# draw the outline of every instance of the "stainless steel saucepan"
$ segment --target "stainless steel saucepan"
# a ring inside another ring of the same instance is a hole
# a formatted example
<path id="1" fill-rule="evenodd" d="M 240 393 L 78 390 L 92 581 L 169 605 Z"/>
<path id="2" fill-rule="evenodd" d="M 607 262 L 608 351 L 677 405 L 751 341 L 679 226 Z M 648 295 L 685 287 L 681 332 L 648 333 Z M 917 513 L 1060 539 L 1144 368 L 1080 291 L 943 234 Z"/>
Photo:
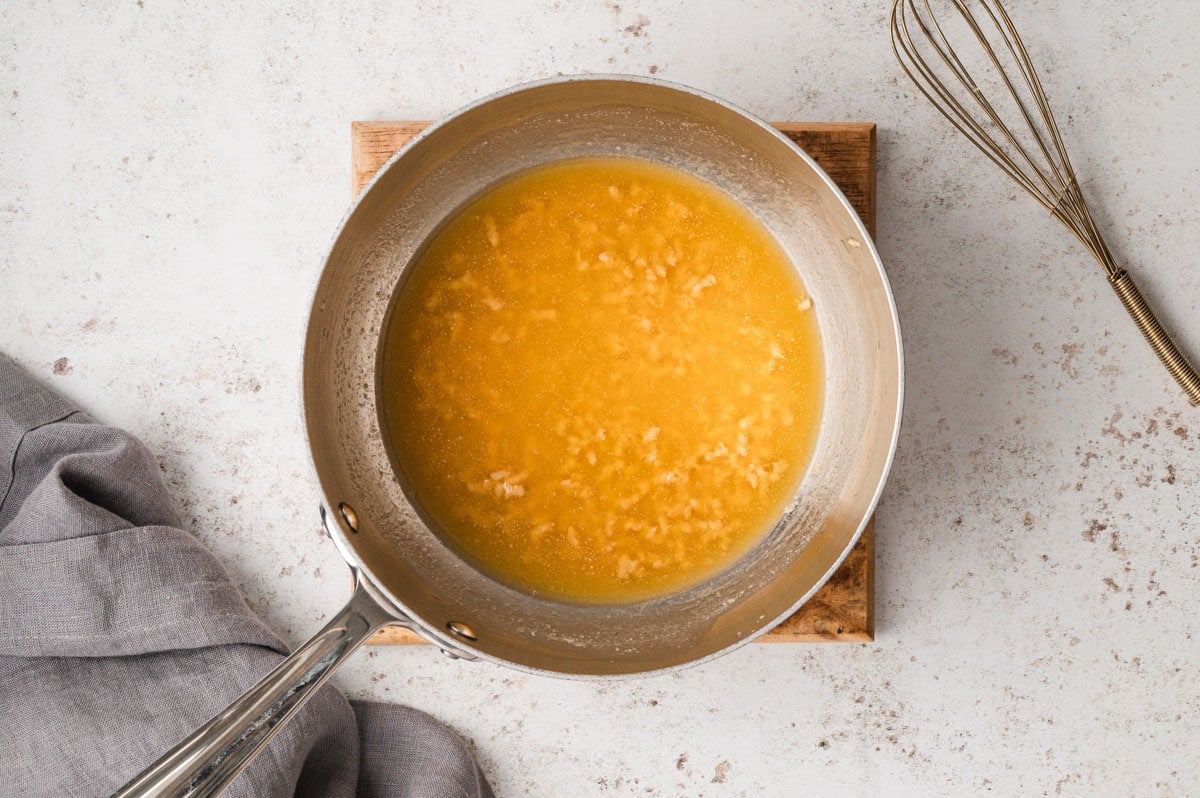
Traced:
<path id="1" fill-rule="evenodd" d="M 888 283 L 869 235 L 845 197 L 813 160 L 773 128 L 721 100 L 687 88 L 625 76 L 559 79 L 515 88 L 482 100 L 426 131 L 392 159 L 360 196 L 332 245 L 313 300 L 303 360 L 303 402 L 312 455 L 324 496 L 321 516 L 354 576 L 354 595 L 332 621 L 241 698 L 122 790 L 120 796 L 216 794 L 363 640 L 387 624 L 408 626 L 453 658 L 485 660 L 532 673 L 576 677 L 609 677 L 673 669 L 706 660 L 745 644 L 796 610 L 824 583 L 856 542 L 877 501 L 893 455 L 901 410 L 902 358 L 896 314 Z M 376 395 L 380 336 L 394 291 L 419 246 L 443 220 L 485 187 L 515 172 L 550 160 L 600 154 L 636 156 L 682 168 L 720 186 L 755 212 L 789 254 L 814 300 L 824 350 L 826 393 L 819 442 L 796 499 L 765 540 L 732 567 L 700 586 L 654 601 L 617 606 L 577 606 L 541 599 L 496 582 L 456 555 L 418 516 L 390 464 L 380 432 Z"/>

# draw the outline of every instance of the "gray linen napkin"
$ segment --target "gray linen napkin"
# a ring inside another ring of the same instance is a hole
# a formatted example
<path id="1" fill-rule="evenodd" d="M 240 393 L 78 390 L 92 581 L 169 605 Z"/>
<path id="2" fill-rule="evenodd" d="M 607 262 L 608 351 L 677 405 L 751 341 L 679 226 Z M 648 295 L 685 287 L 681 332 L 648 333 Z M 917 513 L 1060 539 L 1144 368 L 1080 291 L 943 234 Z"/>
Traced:
<path id="1" fill-rule="evenodd" d="M 253 615 L 215 557 L 185 532 L 151 454 L 131 434 L 93 421 L 0 354 L 0 796 L 102 796 L 111 793 L 245 690 L 281 660 L 286 646 Z M 380 796 L 491 798 L 492 793 L 461 738 L 427 715 L 407 707 L 350 702 L 326 685 L 230 786 L 228 796 Z"/>

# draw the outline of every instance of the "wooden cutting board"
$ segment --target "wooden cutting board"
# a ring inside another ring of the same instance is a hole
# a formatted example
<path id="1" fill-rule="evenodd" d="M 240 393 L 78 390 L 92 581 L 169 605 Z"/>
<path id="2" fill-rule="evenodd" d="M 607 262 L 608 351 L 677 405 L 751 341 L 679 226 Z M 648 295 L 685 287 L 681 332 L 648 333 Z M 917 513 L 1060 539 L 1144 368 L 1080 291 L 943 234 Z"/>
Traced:
<path id="1" fill-rule="evenodd" d="M 827 583 L 797 612 L 757 640 L 763 642 L 868 642 L 874 640 L 874 537 L 872 520 L 848 557 Z M 875 125 L 871 123 L 814 123 L 780 122 L 776 127 L 810 154 L 840 187 L 859 214 L 871 234 L 875 234 L 876 208 L 876 166 Z M 427 126 L 428 122 L 353 122 L 351 127 L 352 151 L 352 190 L 356 196 L 383 165 L 400 149 Z M 376 634 L 369 645 L 425 643 L 418 635 L 400 627 L 389 627 Z"/>

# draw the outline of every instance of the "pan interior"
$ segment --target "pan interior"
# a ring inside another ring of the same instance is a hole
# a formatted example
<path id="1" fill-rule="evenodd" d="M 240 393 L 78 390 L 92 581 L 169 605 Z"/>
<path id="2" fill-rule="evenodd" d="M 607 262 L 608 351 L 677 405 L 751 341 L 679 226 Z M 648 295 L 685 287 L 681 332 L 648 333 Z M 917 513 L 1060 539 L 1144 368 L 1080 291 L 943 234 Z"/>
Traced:
<path id="1" fill-rule="evenodd" d="M 607 157 L 546 164 L 483 190 L 423 244 L 395 292 L 379 350 L 377 397 L 386 446 L 409 501 L 452 547 L 493 577 L 543 597 L 584 604 L 644 602 L 703 583 L 754 547 L 790 502 L 808 464 L 819 423 L 823 383 L 816 319 L 796 271 L 774 239 L 747 211 L 713 186 L 650 161 Z"/>
<path id="2" fill-rule="evenodd" d="M 856 540 L 890 461 L 899 404 L 899 352 L 894 314 L 883 273 L 850 209 L 819 172 L 776 133 L 720 103 L 662 84 L 616 79 L 563 80 L 520 89 L 475 106 L 429 132 L 394 159 L 359 201 L 335 242 L 315 296 L 305 352 L 304 385 L 306 419 L 315 462 L 328 502 L 353 506 L 360 525 L 350 544 L 375 581 L 422 625 L 442 636 L 448 622 L 466 623 L 478 639 L 469 646 L 480 654 L 522 667 L 564 674 L 609 675 L 661 669 L 704 658 L 758 634 L 818 587 Z M 796 500 L 763 541 L 734 566 L 704 585 L 654 601 L 608 606 L 581 606 L 539 599 L 485 577 L 447 547 L 417 514 L 393 472 L 380 430 L 376 399 L 377 350 L 392 295 L 419 247 L 446 217 L 486 186 L 547 161 L 613 154 L 648 159 L 691 172 L 723 189 L 749 208 L 784 248 L 814 300 L 824 350 L 826 404 L 815 453 Z"/>

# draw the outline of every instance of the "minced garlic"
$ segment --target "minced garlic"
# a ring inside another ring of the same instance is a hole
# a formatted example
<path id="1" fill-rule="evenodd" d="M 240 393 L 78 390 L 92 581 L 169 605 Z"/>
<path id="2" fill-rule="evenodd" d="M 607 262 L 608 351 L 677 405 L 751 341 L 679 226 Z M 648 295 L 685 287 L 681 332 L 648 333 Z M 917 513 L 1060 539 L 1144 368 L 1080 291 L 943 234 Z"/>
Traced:
<path id="1" fill-rule="evenodd" d="M 751 215 L 724 193 L 682 172 L 638 159 L 590 158 L 547 165 L 507 180 L 475 199 L 434 236 L 417 260 L 393 313 L 384 344 L 381 409 L 391 451 L 428 518 L 451 543 L 492 575 L 517 587 L 568 601 L 621 602 L 660 595 L 703 580 L 749 550 L 792 498 L 815 442 L 822 397 L 821 351 L 811 302 L 782 250 Z"/>

